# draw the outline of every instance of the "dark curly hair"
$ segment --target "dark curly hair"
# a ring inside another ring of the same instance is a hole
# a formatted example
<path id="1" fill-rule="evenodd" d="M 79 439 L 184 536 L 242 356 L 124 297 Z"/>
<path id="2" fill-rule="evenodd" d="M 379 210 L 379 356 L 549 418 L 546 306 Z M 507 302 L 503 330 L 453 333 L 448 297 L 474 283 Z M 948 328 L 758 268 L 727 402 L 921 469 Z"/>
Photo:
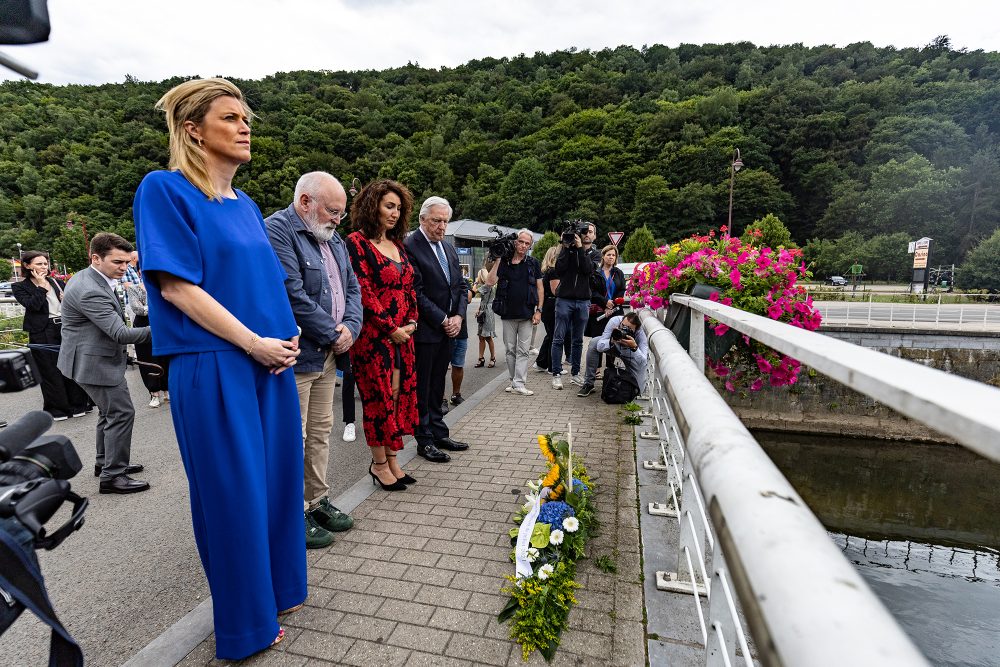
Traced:
<path id="1" fill-rule="evenodd" d="M 401 200 L 399 220 L 394 228 L 386 232 L 386 238 L 395 241 L 402 241 L 407 233 L 413 206 L 413 198 L 411 192 L 403 185 L 393 180 L 383 179 L 369 183 L 362 188 L 352 203 L 351 210 L 351 220 L 354 229 L 361 231 L 363 235 L 370 239 L 376 239 L 379 234 L 379 205 L 384 196 L 390 192 L 395 193 Z"/>

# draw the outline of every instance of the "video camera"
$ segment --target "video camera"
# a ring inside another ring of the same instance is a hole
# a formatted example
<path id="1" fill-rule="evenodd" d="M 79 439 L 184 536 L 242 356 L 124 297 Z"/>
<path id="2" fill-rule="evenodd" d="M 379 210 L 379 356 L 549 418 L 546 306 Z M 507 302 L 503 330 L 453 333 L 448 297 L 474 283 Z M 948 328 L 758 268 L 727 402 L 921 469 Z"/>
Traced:
<path id="1" fill-rule="evenodd" d="M 495 239 L 490 241 L 488 245 L 488 260 L 501 259 L 510 259 L 514 254 L 515 249 L 514 244 L 517 238 L 517 233 L 504 234 L 497 226 L 491 225 L 488 230 L 496 235 Z"/>
<path id="2" fill-rule="evenodd" d="M 28 608 L 52 627 L 52 664 L 83 665 L 83 658 L 79 647 L 58 620 L 47 596 L 34 549 L 52 550 L 83 525 L 88 500 L 72 492 L 69 482 L 83 467 L 70 439 L 61 435 L 44 435 L 54 422 L 50 414 L 40 411 L 28 413 L 0 432 L 0 635 Z M 0 392 L 20 391 L 37 385 L 37 368 L 29 350 L 0 351 Z M 67 522 L 51 533 L 44 526 L 65 502 L 72 502 L 72 513 Z"/>
<path id="3" fill-rule="evenodd" d="M 569 246 L 574 245 L 576 236 L 582 236 L 589 231 L 589 223 L 582 220 L 573 220 L 566 222 L 561 233 L 560 241 L 562 245 Z"/>

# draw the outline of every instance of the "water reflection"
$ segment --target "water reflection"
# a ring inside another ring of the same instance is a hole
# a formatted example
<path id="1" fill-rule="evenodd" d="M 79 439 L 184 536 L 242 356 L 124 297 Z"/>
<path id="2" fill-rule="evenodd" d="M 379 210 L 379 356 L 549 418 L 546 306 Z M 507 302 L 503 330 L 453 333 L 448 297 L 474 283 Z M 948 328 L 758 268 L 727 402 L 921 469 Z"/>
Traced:
<path id="1" fill-rule="evenodd" d="M 1000 665 L 1000 466 L 958 447 L 758 432 L 754 434 L 774 461 L 828 529 L 834 541 L 933 664 L 955 666 Z"/>

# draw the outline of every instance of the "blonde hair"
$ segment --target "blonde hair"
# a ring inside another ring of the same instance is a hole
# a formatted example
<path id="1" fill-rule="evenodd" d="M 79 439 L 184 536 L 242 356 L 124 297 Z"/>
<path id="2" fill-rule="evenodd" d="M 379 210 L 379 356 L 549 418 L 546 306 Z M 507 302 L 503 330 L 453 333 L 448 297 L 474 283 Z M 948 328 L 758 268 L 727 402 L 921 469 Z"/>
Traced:
<path id="1" fill-rule="evenodd" d="M 555 267 L 556 261 L 561 248 L 558 244 L 549 248 L 544 256 L 541 266 L 541 271 L 544 272 Z"/>
<path id="2" fill-rule="evenodd" d="M 223 78 L 189 80 L 172 88 L 158 100 L 154 108 L 165 112 L 169 136 L 169 168 L 180 172 L 210 199 L 222 200 L 222 193 L 215 190 L 208 171 L 205 151 L 185 129 L 184 124 L 188 121 L 198 124 L 202 123 L 212 102 L 219 97 L 230 96 L 240 102 L 247 117 L 252 119 L 253 115 L 238 87 Z"/>

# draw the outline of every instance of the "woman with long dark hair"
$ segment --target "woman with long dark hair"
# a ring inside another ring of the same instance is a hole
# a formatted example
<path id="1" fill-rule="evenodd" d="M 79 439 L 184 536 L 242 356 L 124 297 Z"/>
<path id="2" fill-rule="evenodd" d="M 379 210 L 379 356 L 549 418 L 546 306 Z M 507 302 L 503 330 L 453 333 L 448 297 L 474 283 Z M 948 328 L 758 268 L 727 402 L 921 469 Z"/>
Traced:
<path id="1" fill-rule="evenodd" d="M 87 395 L 77 383 L 63 375 L 56 366 L 58 352 L 57 348 L 61 343 L 61 307 L 65 283 L 49 275 L 49 261 L 45 252 L 29 251 L 21 254 L 21 268 L 24 280 L 11 284 L 13 296 L 25 309 L 22 327 L 28 334 L 29 344 L 50 346 L 54 349 L 36 348 L 31 351 L 40 375 L 40 387 L 43 399 L 43 410 L 50 414 L 56 422 L 71 417 L 81 417 L 93 407 Z"/>
<path id="2" fill-rule="evenodd" d="M 397 454 L 403 447 L 402 436 L 413 433 L 418 422 L 414 344 L 411 337 L 417 328 L 417 306 L 414 288 L 414 272 L 403 246 L 412 207 L 412 196 L 405 186 L 390 180 L 379 180 L 365 186 L 352 202 L 351 217 L 355 230 L 346 239 L 349 255 L 360 286 L 364 311 L 362 332 L 350 351 L 352 368 L 362 402 L 364 431 L 372 456 L 369 472 L 373 481 L 386 490 L 399 491 L 417 481 L 402 470 L 396 460 Z"/>

